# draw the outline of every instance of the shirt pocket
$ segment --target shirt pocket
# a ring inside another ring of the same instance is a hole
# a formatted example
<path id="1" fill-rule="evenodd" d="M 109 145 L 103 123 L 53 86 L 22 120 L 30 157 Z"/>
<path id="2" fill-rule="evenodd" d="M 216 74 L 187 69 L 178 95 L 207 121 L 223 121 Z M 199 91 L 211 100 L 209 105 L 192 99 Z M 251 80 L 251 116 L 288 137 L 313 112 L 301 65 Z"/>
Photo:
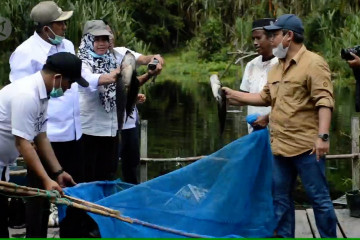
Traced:
<path id="1" fill-rule="evenodd" d="M 295 80 L 291 79 L 284 79 L 281 85 L 281 95 L 285 97 L 287 101 L 292 102 L 302 102 L 306 97 L 306 91 L 307 93 L 306 85 L 304 81 Z"/>
<path id="2" fill-rule="evenodd" d="M 268 85 L 270 92 L 270 93 L 272 100 L 275 100 L 278 94 L 280 84 L 280 80 L 270 80 L 268 81 Z"/>

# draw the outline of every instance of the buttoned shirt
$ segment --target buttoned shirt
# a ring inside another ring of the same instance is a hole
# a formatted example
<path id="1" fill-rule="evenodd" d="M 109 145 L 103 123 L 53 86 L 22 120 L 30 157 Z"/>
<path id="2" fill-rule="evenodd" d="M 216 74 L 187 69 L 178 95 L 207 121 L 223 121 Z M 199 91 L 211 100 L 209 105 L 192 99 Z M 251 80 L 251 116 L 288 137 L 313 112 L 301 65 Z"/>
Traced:
<path id="1" fill-rule="evenodd" d="M 83 62 L 82 69 L 82 75 L 89 83 L 89 87 L 85 88 L 79 87 L 80 101 L 80 112 L 82 129 L 83 133 L 88 135 L 95 136 L 103 136 L 112 137 L 116 136 L 118 128 L 117 113 L 116 107 L 111 110 L 110 112 L 106 112 L 104 108 L 101 103 L 99 95 L 98 86 L 98 80 L 101 74 L 93 73 L 92 67 Z M 124 47 L 118 47 L 113 49 L 114 50 L 117 63 L 120 64 L 127 51 L 131 51 L 134 55 L 136 60 L 142 55 L 128 49 Z M 133 111 L 133 117 L 128 119 L 129 122 L 124 124 L 124 126 L 127 124 L 132 124 L 131 122 L 136 120 L 136 111 Z M 133 123 L 133 124 L 135 128 L 135 123 Z"/>
<path id="2" fill-rule="evenodd" d="M 284 70 L 284 60 L 279 60 L 279 63 L 272 68 L 268 75 L 268 82 L 260 94 L 261 98 L 269 105 L 273 108 L 270 115 L 270 125 L 271 143 L 273 154 L 287 157 L 296 156 L 307 151 L 312 149 L 318 134 L 318 127 L 319 123 L 318 112 L 318 107 L 327 107 L 332 109 L 334 107 L 333 86 L 331 80 L 329 67 L 323 58 L 316 54 L 307 50 L 303 45 L 296 55 L 291 60 L 289 65 Z"/>
<path id="3" fill-rule="evenodd" d="M 77 140 L 82 136 L 81 128 L 78 89 L 78 84 L 74 82 L 69 90 L 65 91 L 64 96 L 57 98 L 50 98 L 48 113 L 48 123 L 47 136 L 51 142 L 63 142 Z M 32 36 L 17 47 L 10 57 L 10 68 L 11 66 L 10 79 L 12 82 L 41 70 L 46 61 L 48 56 L 52 55 L 58 52 L 69 52 L 75 55 L 73 43 L 65 39 L 58 45 L 51 44 L 42 39 L 35 31 Z"/>
<path id="4" fill-rule="evenodd" d="M 240 89 L 241 90 L 252 93 L 260 93 L 263 88 L 267 82 L 267 75 L 269 71 L 274 65 L 278 63 L 278 59 L 275 57 L 267 61 L 263 61 L 261 55 L 248 62 L 244 72 Z M 265 107 L 247 106 L 247 113 L 248 115 L 257 113 L 261 115 L 266 115 L 270 113 L 272 107 Z M 252 132 L 252 128 L 248 123 L 248 129 L 249 133 Z"/>
<path id="5" fill-rule="evenodd" d="M 41 74 L 38 72 L 34 74 L 21 79 L 6 86 L 0 90 L 0 167 L 8 166 L 13 164 L 19 155 L 19 153 L 15 145 L 15 135 L 31 142 L 40 132 L 46 132 L 48 98 L 44 82 Z"/>

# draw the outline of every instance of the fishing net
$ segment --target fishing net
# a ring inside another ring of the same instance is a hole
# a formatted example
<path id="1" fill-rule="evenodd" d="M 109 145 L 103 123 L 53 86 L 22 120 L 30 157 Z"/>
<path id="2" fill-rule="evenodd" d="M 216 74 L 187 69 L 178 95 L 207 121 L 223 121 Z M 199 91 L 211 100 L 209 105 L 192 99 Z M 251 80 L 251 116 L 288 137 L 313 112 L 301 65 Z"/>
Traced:
<path id="1" fill-rule="evenodd" d="M 101 236 L 106 238 L 151 237 L 157 238 L 168 237 L 271 237 L 275 228 L 271 192 L 272 156 L 269 141 L 268 131 L 265 129 L 254 132 L 227 145 L 218 151 L 206 157 L 183 168 L 135 186 L 124 183 L 119 180 L 111 182 L 99 182 L 80 184 L 74 187 L 65 189 L 66 194 L 99 204 L 120 211 L 122 216 L 128 217 L 133 220 L 132 224 L 117 219 L 89 213 L 88 214 L 97 226 Z M 59 211 L 60 219 L 65 218 L 65 210 L 63 206 Z"/>

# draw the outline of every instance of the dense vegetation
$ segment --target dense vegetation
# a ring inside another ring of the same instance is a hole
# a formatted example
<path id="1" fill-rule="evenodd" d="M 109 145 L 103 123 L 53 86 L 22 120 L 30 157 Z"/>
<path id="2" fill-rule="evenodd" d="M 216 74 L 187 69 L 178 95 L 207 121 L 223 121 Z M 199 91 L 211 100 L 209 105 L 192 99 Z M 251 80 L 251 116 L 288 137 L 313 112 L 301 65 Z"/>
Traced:
<path id="1" fill-rule="evenodd" d="M 110 22 L 115 30 L 118 45 L 124 45 L 143 53 L 153 52 L 185 54 L 185 58 L 192 62 L 196 59 L 200 62 L 206 62 L 212 66 L 204 69 L 217 71 L 222 70 L 231 59 L 226 53 L 238 49 L 246 49 L 250 50 L 252 46 L 250 32 L 252 19 L 267 17 L 276 17 L 284 13 L 294 13 L 300 16 L 304 22 L 307 47 L 325 57 L 337 79 L 348 78 L 351 73 L 345 62 L 340 59 L 339 49 L 356 45 L 360 36 L 359 24 L 360 18 L 357 14 L 360 6 L 359 1 L 345 0 L 219 0 L 161 0 L 157 1 L 141 0 L 78 0 L 74 1 L 64 0 L 55 1 L 65 10 L 74 9 L 74 15 L 68 22 L 67 38 L 74 42 L 74 46 L 78 46 L 84 22 L 90 19 L 105 19 Z M 8 59 L 11 53 L 17 46 L 31 35 L 33 31 L 33 24 L 29 17 L 30 10 L 39 0 L 3 0 L 0 11 L 0 15 L 10 19 L 13 25 L 13 32 L 7 40 L 0 42 L 1 52 L 0 73 L 3 77 L 8 71 Z M 186 64 L 175 64 L 180 72 L 189 72 L 185 68 L 190 66 Z M 208 62 L 218 62 L 214 66 Z M 200 69 L 202 66 L 192 68 Z"/>

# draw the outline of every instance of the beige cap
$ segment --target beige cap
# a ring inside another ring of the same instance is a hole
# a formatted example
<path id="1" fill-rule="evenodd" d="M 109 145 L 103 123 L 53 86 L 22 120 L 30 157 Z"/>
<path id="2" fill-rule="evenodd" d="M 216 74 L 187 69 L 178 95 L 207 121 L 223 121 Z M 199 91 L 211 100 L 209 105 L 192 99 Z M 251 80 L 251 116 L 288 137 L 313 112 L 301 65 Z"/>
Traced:
<path id="1" fill-rule="evenodd" d="M 55 2 L 51 1 L 43 1 L 34 6 L 32 10 L 31 9 L 30 17 L 34 22 L 42 24 L 47 24 L 53 22 L 63 21 L 67 20 L 73 15 L 73 11 L 62 11 L 62 10 Z"/>
<path id="2" fill-rule="evenodd" d="M 106 25 L 103 20 L 90 20 L 85 23 L 83 31 L 83 35 L 89 33 L 94 36 L 113 36 L 108 30 Z"/>

